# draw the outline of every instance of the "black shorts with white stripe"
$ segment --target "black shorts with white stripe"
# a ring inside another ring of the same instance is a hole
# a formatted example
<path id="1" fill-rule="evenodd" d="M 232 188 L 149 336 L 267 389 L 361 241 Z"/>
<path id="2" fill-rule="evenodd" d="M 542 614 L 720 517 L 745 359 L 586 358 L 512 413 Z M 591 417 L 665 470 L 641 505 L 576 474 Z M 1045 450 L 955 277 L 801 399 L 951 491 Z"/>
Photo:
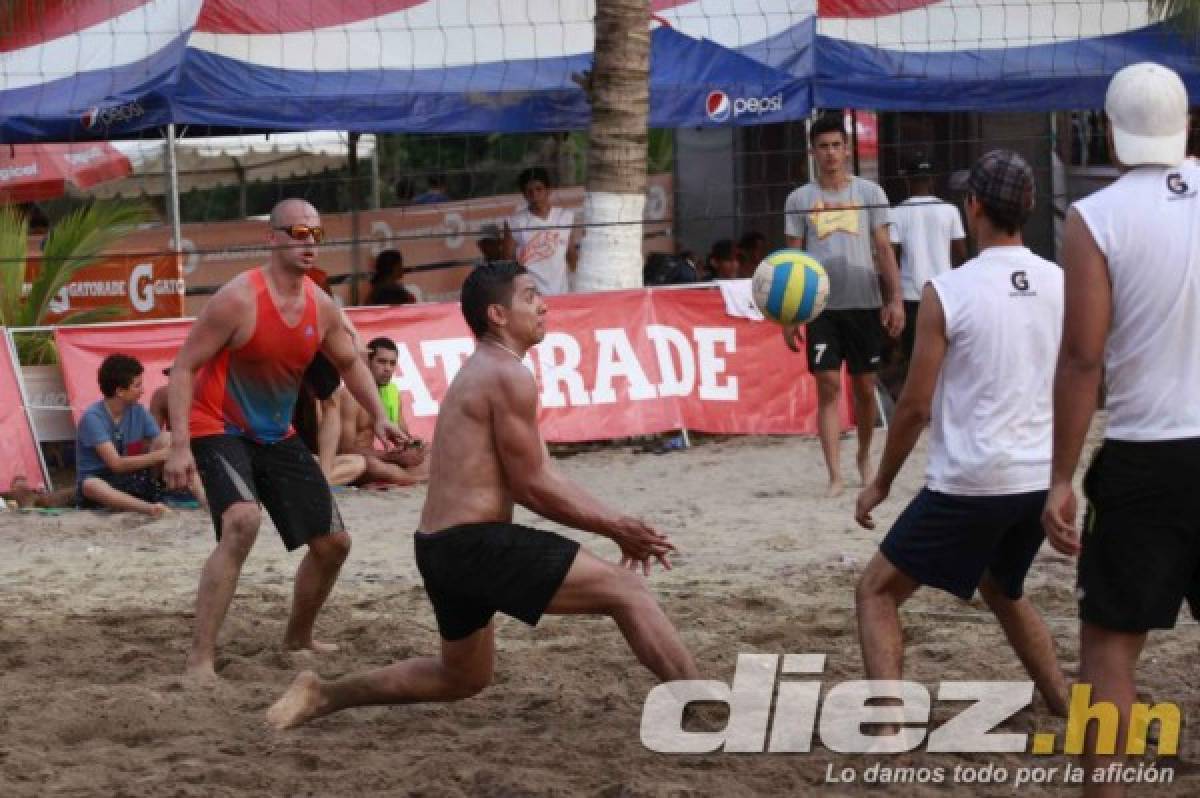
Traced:
<path id="1" fill-rule="evenodd" d="M 252 502 L 265 507 L 289 552 L 305 544 L 315 537 L 345 529 L 328 484 L 314 456 L 295 435 L 275 443 L 259 443 L 237 435 L 212 435 L 192 439 L 191 446 L 207 497 L 218 541 L 221 535 L 222 518 L 227 509 L 240 502 Z"/>

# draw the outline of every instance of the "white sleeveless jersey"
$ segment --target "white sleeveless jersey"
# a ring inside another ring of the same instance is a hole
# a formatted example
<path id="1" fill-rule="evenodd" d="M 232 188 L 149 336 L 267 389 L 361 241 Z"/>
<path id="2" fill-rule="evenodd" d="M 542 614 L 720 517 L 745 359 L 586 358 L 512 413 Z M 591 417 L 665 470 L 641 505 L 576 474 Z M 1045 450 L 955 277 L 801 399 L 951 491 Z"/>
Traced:
<path id="1" fill-rule="evenodd" d="M 926 478 L 930 489 L 948 494 L 974 496 L 1013 494 L 1045 490 L 1049 484 L 1052 443 L 1052 384 L 1061 337 L 1063 306 L 1063 279 L 1061 269 L 1020 246 L 988 248 L 958 269 L 939 275 L 931 281 L 944 311 L 948 346 L 933 401 Z"/>
<path id="2" fill-rule="evenodd" d="M 1117 440 L 1148 441 L 1200 437 L 1200 264 L 1200 167 L 1191 159 L 1178 167 L 1141 167 L 1128 172 L 1106 188 L 1074 204 L 1107 261 L 1112 288 L 1112 319 L 1105 354 L 1108 421 L 1106 436 Z"/>

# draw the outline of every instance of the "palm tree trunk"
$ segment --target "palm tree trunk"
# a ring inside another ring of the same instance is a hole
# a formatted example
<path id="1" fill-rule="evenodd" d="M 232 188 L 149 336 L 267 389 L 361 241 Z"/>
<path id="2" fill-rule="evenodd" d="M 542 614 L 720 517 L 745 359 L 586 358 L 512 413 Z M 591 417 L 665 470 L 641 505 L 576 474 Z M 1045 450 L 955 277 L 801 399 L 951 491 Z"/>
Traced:
<path id="1" fill-rule="evenodd" d="M 594 62 L 591 80 L 592 119 L 589 137 L 587 177 L 583 222 L 586 226 L 581 246 L 576 283 L 577 290 L 588 291 L 642 286 L 642 221 L 645 202 L 649 99 L 649 0 L 596 0 Z"/>

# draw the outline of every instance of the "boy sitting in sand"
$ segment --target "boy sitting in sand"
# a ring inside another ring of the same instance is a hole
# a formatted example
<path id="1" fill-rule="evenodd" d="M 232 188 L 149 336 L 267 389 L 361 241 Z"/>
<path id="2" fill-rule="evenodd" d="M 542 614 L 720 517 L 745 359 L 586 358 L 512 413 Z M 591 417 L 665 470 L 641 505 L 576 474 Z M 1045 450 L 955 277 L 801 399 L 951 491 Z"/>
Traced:
<path id="1" fill-rule="evenodd" d="M 143 366 L 136 358 L 121 354 L 111 354 L 103 361 L 98 371 L 98 381 L 103 397 L 87 408 L 81 417 L 76 436 L 76 493 L 78 506 L 85 508 L 101 508 L 139 513 L 160 518 L 168 509 L 162 501 L 164 488 L 159 467 L 165 462 L 169 440 L 140 402 L 143 392 L 142 378 Z"/>

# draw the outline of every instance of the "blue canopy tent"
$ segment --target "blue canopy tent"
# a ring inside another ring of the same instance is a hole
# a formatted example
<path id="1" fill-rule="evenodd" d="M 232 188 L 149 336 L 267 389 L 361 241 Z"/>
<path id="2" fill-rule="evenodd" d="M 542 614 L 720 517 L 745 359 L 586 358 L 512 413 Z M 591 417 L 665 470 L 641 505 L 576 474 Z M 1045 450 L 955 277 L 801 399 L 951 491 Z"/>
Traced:
<path id="1" fill-rule="evenodd" d="M 572 76 L 589 68 L 593 36 L 591 3 L 547 0 L 464 6 L 451 0 L 397 0 L 299 5 L 273 0 L 70 0 L 18 0 L 17 29 L 0 49 L 0 140 L 16 141 L 119 137 L 172 123 L 211 127 L 283 130 L 336 129 L 411 132 L 522 131 L 580 129 L 588 123 L 587 102 Z M 1144 0 L 1106 0 L 1086 5 L 1045 0 L 824 0 L 739 0 L 652 0 L 659 18 L 669 24 L 651 35 L 651 125 L 661 127 L 758 124 L 802 118 L 812 105 L 886 110 L 1041 111 L 1100 107 L 1107 78 L 1123 65 L 1146 59 L 1175 66 L 1200 101 L 1200 46 L 1196 37 L 1154 22 Z"/>
<path id="2" fill-rule="evenodd" d="M 1200 33 L 1184 31 L 1171 22 L 1155 22 L 1144 0 L 1106 0 L 1085 4 L 1038 0 L 827 0 L 810 4 L 776 0 L 760 0 L 745 16 L 707 13 L 703 0 L 677 3 L 663 0 L 662 16 L 684 34 L 704 36 L 811 83 L 814 106 L 892 111 L 1049 111 L 1102 108 L 1107 81 L 1121 66 L 1149 60 L 1170 66 L 1181 74 L 1195 103 L 1200 104 Z"/>
<path id="3" fill-rule="evenodd" d="M 72 30 L 69 19 L 54 18 L 66 9 L 50 1 L 41 40 L 22 50 L 0 53 L 0 138 L 7 142 L 121 137 L 172 123 L 199 127 L 274 130 L 342 129 L 369 132 L 519 132 L 583 129 L 590 123 L 589 105 L 576 77 L 591 67 L 590 40 L 562 31 L 558 48 L 507 46 L 500 61 L 482 46 L 462 59 L 448 43 L 432 58 L 418 46 L 398 55 L 380 44 L 405 40 L 414 32 L 385 28 L 393 19 L 357 20 L 339 29 L 285 30 L 272 35 L 242 30 L 246 11 L 231 18 L 232 6 L 223 0 L 153 0 L 104 21 L 104 29 Z M 660 26 L 651 33 L 651 126 L 661 128 L 755 124 L 804 118 L 811 108 L 809 85 L 801 78 L 709 41 Z M 80 14 L 84 21 L 114 7 L 108 0 L 92 0 Z M 308 45 L 300 50 L 292 45 L 298 35 Z M 97 69 L 75 69 L 75 64 L 91 64 Z"/>
<path id="4" fill-rule="evenodd" d="M 351 127 L 360 131 L 427 133 L 472 132 L 516 132 L 583 129 L 590 123 L 590 107 L 576 78 L 591 67 L 592 53 L 433 69 L 298 73 L 292 70 L 250 64 L 209 52 L 189 50 L 173 98 L 175 120 L 179 122 L 237 127 L 293 129 Z M 792 75 L 706 40 L 692 38 L 664 26 L 651 33 L 650 92 L 650 126 L 660 128 L 758 124 L 804 118 L 811 109 L 808 83 Z M 740 99 L 771 98 L 749 111 Z"/>

